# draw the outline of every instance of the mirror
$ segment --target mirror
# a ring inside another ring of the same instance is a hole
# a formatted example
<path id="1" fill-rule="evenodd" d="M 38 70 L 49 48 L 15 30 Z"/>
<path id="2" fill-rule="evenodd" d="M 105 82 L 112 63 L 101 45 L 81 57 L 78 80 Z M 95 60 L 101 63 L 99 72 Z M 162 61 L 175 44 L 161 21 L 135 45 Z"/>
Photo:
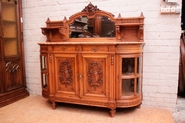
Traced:
<path id="1" fill-rule="evenodd" d="M 69 37 L 72 38 L 88 38 L 105 37 L 115 37 L 115 23 L 111 21 L 109 17 L 103 16 L 98 15 L 92 18 L 87 18 L 86 16 L 82 16 L 75 19 L 73 23 L 69 25 Z"/>

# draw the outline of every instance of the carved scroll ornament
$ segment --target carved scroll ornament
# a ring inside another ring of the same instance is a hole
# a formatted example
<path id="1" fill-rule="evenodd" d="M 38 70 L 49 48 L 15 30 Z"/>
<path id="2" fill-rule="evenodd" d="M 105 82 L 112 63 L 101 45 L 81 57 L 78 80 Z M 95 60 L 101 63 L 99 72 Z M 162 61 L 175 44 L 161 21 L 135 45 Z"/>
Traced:
<path id="1" fill-rule="evenodd" d="M 5 66 L 7 72 L 12 73 L 16 72 L 19 68 L 19 64 L 14 62 L 7 62 Z"/>

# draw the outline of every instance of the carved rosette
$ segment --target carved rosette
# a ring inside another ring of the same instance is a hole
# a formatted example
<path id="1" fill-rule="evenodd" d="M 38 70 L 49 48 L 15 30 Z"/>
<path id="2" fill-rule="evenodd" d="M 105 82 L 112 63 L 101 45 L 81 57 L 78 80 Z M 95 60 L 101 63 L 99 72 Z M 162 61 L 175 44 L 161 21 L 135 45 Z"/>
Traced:
<path id="1" fill-rule="evenodd" d="M 88 73 L 88 80 L 89 86 L 94 88 L 95 91 L 96 89 L 96 88 L 101 86 L 103 83 L 103 76 L 102 67 L 100 63 L 98 62 L 91 62 L 90 64 L 89 62 Z"/>
<path id="2" fill-rule="evenodd" d="M 72 66 L 71 66 L 69 61 L 65 60 L 67 61 L 62 61 L 60 65 L 60 69 L 59 74 L 60 83 L 65 85 L 66 89 L 68 85 L 72 84 L 73 81 L 72 76 Z"/>

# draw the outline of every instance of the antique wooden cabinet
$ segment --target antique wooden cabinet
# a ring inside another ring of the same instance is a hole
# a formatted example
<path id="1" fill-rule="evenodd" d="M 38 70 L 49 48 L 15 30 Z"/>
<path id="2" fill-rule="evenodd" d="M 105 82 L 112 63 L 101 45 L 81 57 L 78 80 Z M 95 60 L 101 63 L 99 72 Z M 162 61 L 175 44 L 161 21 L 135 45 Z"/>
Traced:
<path id="1" fill-rule="evenodd" d="M 46 42 L 39 43 L 40 47 L 41 70 L 42 86 L 42 96 L 52 101 L 52 109 L 56 108 L 56 102 L 62 102 L 110 108 L 110 113 L 113 118 L 117 107 L 140 107 L 142 100 L 142 78 L 143 56 L 143 48 L 144 44 L 143 37 L 143 33 L 144 17 L 142 13 L 139 17 L 127 18 L 122 18 L 120 14 L 116 19 L 111 13 L 100 10 L 91 3 L 81 11 L 73 15 L 67 20 L 65 17 L 63 21 L 50 21 L 50 18 L 46 22 L 47 26 L 42 28 L 42 32 L 47 38 Z"/>
<path id="2" fill-rule="evenodd" d="M 0 107 L 4 106 L 17 100 L 25 97 L 29 95 L 29 94 L 26 90 L 24 67 L 23 45 L 22 32 L 22 26 L 21 19 L 22 15 L 21 10 L 21 0 L 0 0 L 0 52 Z"/>

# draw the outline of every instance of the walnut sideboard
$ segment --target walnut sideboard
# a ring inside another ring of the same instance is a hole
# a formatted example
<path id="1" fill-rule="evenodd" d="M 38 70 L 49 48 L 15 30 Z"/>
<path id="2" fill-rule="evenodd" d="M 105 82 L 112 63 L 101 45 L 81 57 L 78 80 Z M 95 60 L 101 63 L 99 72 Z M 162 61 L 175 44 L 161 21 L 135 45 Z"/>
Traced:
<path id="1" fill-rule="evenodd" d="M 122 18 L 120 14 L 117 19 L 110 13 L 103 11 L 99 9 L 91 3 L 81 11 L 73 15 L 67 20 L 65 17 L 63 21 L 50 21 L 50 18 L 46 22 L 47 26 L 42 28 L 42 33 L 47 36 L 46 42 L 40 42 L 41 75 L 42 81 L 42 96 L 52 101 L 52 108 L 56 109 L 56 102 L 61 102 L 94 106 L 105 107 L 110 108 L 110 113 L 112 117 L 115 116 L 116 108 L 135 107 L 140 107 L 142 100 L 142 79 L 143 57 L 143 48 L 144 44 L 143 37 L 143 33 L 144 17 L 142 13 L 139 17 L 127 18 Z"/>

